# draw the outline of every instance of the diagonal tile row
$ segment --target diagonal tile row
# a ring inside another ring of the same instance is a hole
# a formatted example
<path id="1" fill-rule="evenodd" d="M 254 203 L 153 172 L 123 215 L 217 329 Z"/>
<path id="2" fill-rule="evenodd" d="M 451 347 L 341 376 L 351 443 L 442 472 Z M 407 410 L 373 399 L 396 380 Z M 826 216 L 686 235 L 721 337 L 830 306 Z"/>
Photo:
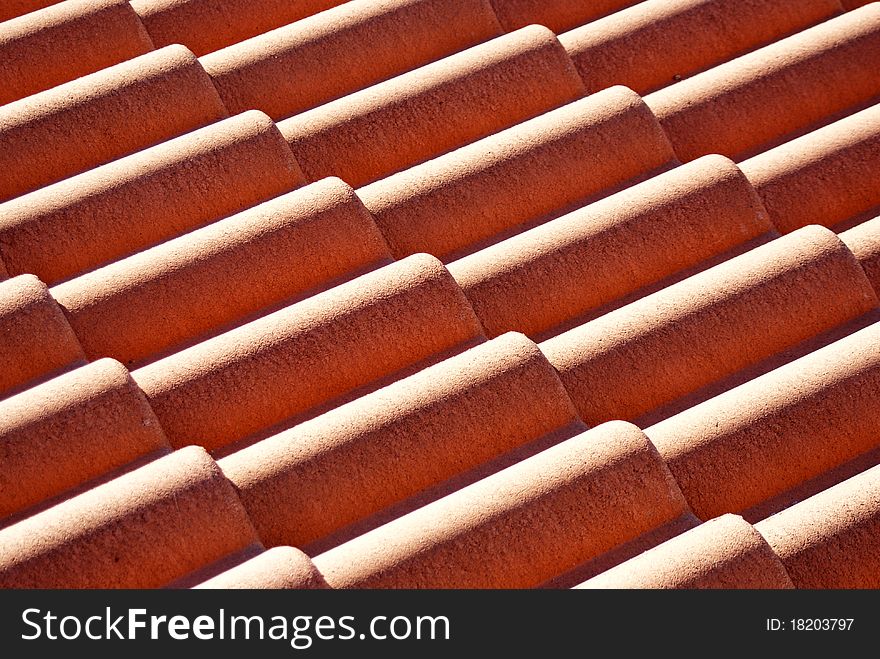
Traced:
<path id="1" fill-rule="evenodd" d="M 877 449 L 878 423 L 875 414 L 880 394 L 880 323 L 876 323 L 645 430 L 619 420 L 586 431 L 549 360 L 536 345 L 518 333 L 505 335 L 294 428 L 215 461 L 200 447 L 185 447 L 0 530 L 0 583 L 5 587 L 159 586 L 173 584 L 365 587 L 529 587 L 599 571 L 696 523 L 728 512 L 749 515 L 753 505 Z M 671 557 L 660 572 L 642 567 L 656 554 L 634 558 L 586 584 L 716 585 L 785 586 L 787 574 L 798 587 L 838 585 L 876 586 L 880 481 L 874 468 L 760 522 L 755 527 L 770 542 L 771 553 L 747 523 L 730 517 L 663 543 L 655 552 Z M 140 399 L 128 405 L 128 422 L 158 448 L 162 433 L 127 374 L 104 361 L 87 368 L 106 368 L 105 389 L 115 375 L 116 396 L 127 389 Z M 45 402 L 38 422 L 62 434 L 76 412 L 69 408 L 62 423 L 51 417 L 59 382 L 54 393 L 39 386 Z M 33 459 L 34 441 L 5 441 L 5 470 Z M 314 558 L 313 566 L 298 550 L 261 548 L 303 546 Z M 354 522 L 358 530 L 348 536 L 337 533 Z M 89 376 L 76 389 L 94 385 L 101 379 Z M 2 481 L 30 476 L 6 472 Z M 708 548 L 694 555 L 692 542 Z M 44 442 L 59 440 L 43 430 Z"/>

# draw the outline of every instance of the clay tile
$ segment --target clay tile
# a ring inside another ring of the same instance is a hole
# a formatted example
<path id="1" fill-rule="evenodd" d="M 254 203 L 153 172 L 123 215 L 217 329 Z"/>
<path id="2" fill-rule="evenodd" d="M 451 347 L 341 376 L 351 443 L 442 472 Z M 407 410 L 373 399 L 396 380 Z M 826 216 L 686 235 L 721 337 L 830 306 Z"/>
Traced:
<path id="1" fill-rule="evenodd" d="M 389 0 L 382 2 L 355 0 L 301 21 L 296 22 L 203 57 L 200 61 L 214 81 L 227 108 L 233 113 L 254 108 L 265 112 L 277 120 L 316 106 L 456 52 L 501 34 L 501 29 L 487 0 L 460 0 L 452 4 L 445 0 Z M 369 56 L 353 58 L 353 53 L 363 50 L 369 43 Z"/>
<path id="2" fill-rule="evenodd" d="M 795 586 L 799 588 L 880 588 L 880 467 L 874 467 L 799 503 L 756 524 L 756 528 L 765 538 L 784 564 Z"/>
<path id="3" fill-rule="evenodd" d="M 778 230 L 786 232 L 811 224 L 831 226 L 850 219 L 880 204 L 880 183 L 876 174 L 880 167 L 880 105 L 876 105 L 754 157 L 742 163 L 742 169 L 756 188 Z"/>
<path id="4" fill-rule="evenodd" d="M 275 547 L 194 586 L 198 589 L 319 589 L 327 587 L 322 577 L 308 556 L 301 551 L 291 547 Z"/>
<path id="5" fill-rule="evenodd" d="M 545 112 L 582 96 L 583 85 L 567 54 L 552 32 L 543 27 L 532 26 L 464 51 L 285 120 L 279 125 L 308 178 L 312 180 L 334 175 L 357 187 Z"/>
<path id="6" fill-rule="evenodd" d="M 762 536 L 748 523 L 740 517 L 729 514 L 709 521 L 583 583 L 577 588 L 594 589 L 644 588 L 663 589 L 789 589 L 794 587 L 783 565 Z"/>
<path id="7" fill-rule="evenodd" d="M 570 104 L 360 189 L 359 194 L 374 216 L 396 257 L 423 251 L 445 259 L 484 240 L 664 166 L 674 158 L 670 145 L 654 116 L 636 93 L 618 86 Z"/>
<path id="8" fill-rule="evenodd" d="M 0 179 L 0 200 L 11 198 L 131 153 L 225 117 L 226 112 L 211 81 L 193 54 L 182 46 L 169 46 L 0 107 L 0 170 L 5 173 Z"/>
<path id="9" fill-rule="evenodd" d="M 521 446 L 572 426 L 584 430 L 555 372 L 535 344 L 520 334 L 511 333 L 469 350 L 285 432 L 237 452 L 219 461 L 223 471 L 236 485 L 262 540 L 268 545 L 291 544 L 306 546 L 333 532 Z"/>
<path id="10" fill-rule="evenodd" d="M 112 360 L 100 360 L 49 381 L 0 403 L 0 518 L 22 510 L 167 446 L 164 434 L 144 396 L 122 365 Z"/>
<path id="11" fill-rule="evenodd" d="M 839 0 L 799 0 L 795 2 L 774 0 L 649 0 L 560 36 L 560 40 L 571 56 L 589 91 L 595 91 L 617 84 L 623 84 L 641 93 L 646 93 L 829 18 L 841 12 Z"/>
<path id="12" fill-rule="evenodd" d="M 293 189 L 304 181 L 292 154 L 270 118 L 254 110 L 207 127 L 0 205 L 0 251 L 10 273 L 33 272 L 52 284 L 180 234 Z"/>
<path id="13" fill-rule="evenodd" d="M 853 334 L 657 424 L 645 431 L 666 461 L 695 513 L 704 519 L 728 512 L 741 512 L 844 463 L 877 446 L 880 435 L 880 421 L 874 411 L 880 408 L 880 322 Z"/>
<path id="14" fill-rule="evenodd" d="M 140 16 L 157 47 L 181 42 L 200 55 L 212 51 L 295 21 L 343 3 L 343 0 L 132 0 L 131 4 Z"/>
<path id="15" fill-rule="evenodd" d="M 0 21 L 5 21 L 53 5 L 58 4 L 62 0 L 5 0 L 0 6 Z"/>
<path id="16" fill-rule="evenodd" d="M 639 0 L 592 0 L 588 2 L 581 0 L 490 0 L 504 29 L 509 31 L 533 24 L 544 25 L 558 33 L 578 26 L 607 14 L 614 12 L 636 3 Z"/>
<path id="17" fill-rule="evenodd" d="M 332 588 L 482 588 L 518 588 L 535 586 L 681 515 L 687 509 L 678 488 L 653 446 L 637 427 L 621 422 L 613 422 L 585 432 L 315 557 L 314 562 Z"/>
<path id="18" fill-rule="evenodd" d="M 847 10 L 851 10 L 868 4 L 876 0 L 841 0 L 842 7 Z"/>
<path id="19" fill-rule="evenodd" d="M 146 53 L 152 50 L 152 44 L 141 22 L 126 0 L 69 0 L 31 14 L 0 24 L 0 104 L 7 103 Z"/>
<path id="20" fill-rule="evenodd" d="M 297 416 L 318 412 L 314 409 L 405 369 L 467 347 L 483 338 L 479 324 L 461 290 L 440 262 L 428 255 L 417 255 L 378 270 L 242 326 L 139 369 L 132 374 L 145 391 L 173 446 L 193 443 L 214 449 Z"/>
<path id="21" fill-rule="evenodd" d="M 636 419 L 664 405 L 876 309 L 878 300 L 856 259 L 834 233 L 822 227 L 811 226 L 782 237 L 541 343 L 542 349 L 556 368 L 584 420 L 591 425 L 613 418 Z"/>
<path id="22" fill-rule="evenodd" d="M 880 216 L 864 223 L 841 234 L 840 238 L 852 251 L 860 263 L 876 292 L 880 295 Z"/>
<path id="23" fill-rule="evenodd" d="M 85 355 L 73 331 L 45 285 L 33 275 L 22 275 L 0 283 L 0 388 L 0 395 L 5 395 L 40 378 L 45 378 L 56 372 L 84 362 Z"/>
<path id="24" fill-rule="evenodd" d="M 669 276 L 724 253 L 773 230 L 759 198 L 735 164 L 721 156 L 707 156 L 449 264 L 449 269 L 465 292 L 490 337 L 511 330 L 522 331 L 533 338 Z"/>
<path id="25" fill-rule="evenodd" d="M 81 276 L 53 288 L 53 294 L 64 309 L 88 356 L 110 356 L 130 363 L 153 355 L 301 294 L 391 260 L 388 248 L 371 217 L 351 188 L 338 179 L 326 179 L 307 187 L 281 196 L 243 212 Z M 252 186 L 250 178 L 241 182 Z"/>
<path id="26" fill-rule="evenodd" d="M 880 5 L 876 3 L 830 20 L 649 95 L 645 100 L 657 115 L 668 134 L 680 159 L 689 160 L 708 153 L 718 153 L 737 158 L 762 150 L 794 133 L 808 129 L 817 123 L 868 101 L 880 92 Z"/>
<path id="27" fill-rule="evenodd" d="M 145 588 L 158 587 L 257 541 L 254 531 L 230 483 L 202 448 L 188 447 L 92 489 L 0 531 L 0 588 Z"/>

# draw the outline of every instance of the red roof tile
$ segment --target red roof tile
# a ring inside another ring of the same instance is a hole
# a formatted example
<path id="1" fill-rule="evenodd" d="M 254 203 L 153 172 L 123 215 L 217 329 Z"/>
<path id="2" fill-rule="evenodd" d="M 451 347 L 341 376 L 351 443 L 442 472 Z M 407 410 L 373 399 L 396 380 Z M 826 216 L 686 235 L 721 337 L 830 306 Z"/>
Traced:
<path id="1" fill-rule="evenodd" d="M 532 24 L 544 25 L 557 32 L 566 30 L 638 2 L 638 0 L 592 0 L 588 2 L 581 0 L 490 0 L 505 30 L 513 30 Z"/>
<path id="2" fill-rule="evenodd" d="M 313 589 L 326 588 L 323 578 L 307 555 L 297 549 L 289 547 L 274 547 L 193 587 L 201 589 L 249 589 L 260 588 L 283 589 Z"/>
<path id="3" fill-rule="evenodd" d="M 227 108 L 233 113 L 258 108 L 277 120 L 303 111 L 502 34 L 501 29 L 487 0 L 384 0 L 377 2 L 354 0 L 305 20 L 298 21 L 203 57 L 201 62 L 212 78 Z M 369 43 L 368 54 L 353 59 L 352 54 L 363 49 Z"/>
<path id="4" fill-rule="evenodd" d="M 153 49 L 153 45 L 137 15 L 126 0 L 69 0 L 31 14 L 0 24 L 0 104 L 7 103 L 146 53 Z"/>
<path id="5" fill-rule="evenodd" d="M 880 216 L 845 232 L 840 235 L 841 240 L 851 249 L 863 268 L 869 280 L 880 297 Z"/>
<path id="6" fill-rule="evenodd" d="M 62 0 L 6 0 L 0 7 L 0 21 L 5 21 L 58 3 Z"/>

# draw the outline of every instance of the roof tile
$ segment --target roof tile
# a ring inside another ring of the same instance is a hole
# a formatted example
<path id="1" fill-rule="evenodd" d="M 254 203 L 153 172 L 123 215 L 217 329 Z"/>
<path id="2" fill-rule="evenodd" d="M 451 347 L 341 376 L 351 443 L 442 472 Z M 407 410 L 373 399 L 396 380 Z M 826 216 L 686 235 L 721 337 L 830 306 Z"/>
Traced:
<path id="1" fill-rule="evenodd" d="M 880 322 L 866 328 L 644 430 L 670 467 L 694 512 L 703 519 L 729 512 L 740 513 L 878 446 L 880 419 L 872 412 L 880 407 Z"/>
<path id="2" fill-rule="evenodd" d="M 758 523 L 756 527 L 781 559 L 797 588 L 880 588 L 880 467 L 874 467 Z"/>
<path id="3" fill-rule="evenodd" d="M 572 28 L 635 3 L 640 0 L 592 0 L 588 3 L 581 0 L 490 0 L 505 30 L 513 30 L 532 24 L 545 25 L 556 32 Z"/>
<path id="4" fill-rule="evenodd" d="M 340 529 L 511 451 L 555 433 L 555 441 L 585 429 L 553 368 L 535 344 L 520 334 L 511 333 L 476 347 L 292 429 L 221 459 L 220 466 L 235 484 L 263 541 L 269 545 L 290 544 L 305 547 Z"/>
<path id="5" fill-rule="evenodd" d="M 712 588 L 785 589 L 794 587 L 782 563 L 761 535 L 748 523 L 738 516 L 728 514 L 709 521 L 587 581 L 578 587 L 589 589 L 650 588 L 703 589 Z"/>
<path id="6" fill-rule="evenodd" d="M 841 12 L 840 0 L 648 0 L 560 36 L 560 40 L 571 56 L 589 91 L 595 91 L 617 84 L 627 85 L 640 93 L 646 93 L 810 26 Z"/>
<path id="7" fill-rule="evenodd" d="M 22 275 L 0 283 L 0 356 L 3 366 L 0 370 L 0 397 L 11 394 L 18 388 L 31 384 L 38 379 L 43 379 L 62 370 L 83 363 L 85 356 L 81 347 L 62 311 L 52 297 L 47 287 L 33 275 Z"/>
<path id="8" fill-rule="evenodd" d="M 83 493 L 0 531 L 0 588 L 142 588 L 159 587 L 200 567 L 257 541 L 256 535 L 231 485 L 202 448 L 188 447 Z"/>
<path id="9" fill-rule="evenodd" d="M 110 356 L 130 363 L 143 360 L 182 343 L 214 332 L 248 315 L 392 260 L 376 225 L 351 188 L 338 179 L 325 179 L 81 276 L 55 287 L 52 292 L 63 308 L 89 357 Z M 242 169 L 241 184 L 252 188 L 252 179 Z M 272 165 L 265 157 L 259 162 Z"/>
<path id="10" fill-rule="evenodd" d="M 627 88 L 616 87 L 577 101 L 360 189 L 358 193 L 374 216 L 396 257 L 426 251 L 444 260 L 501 232 L 510 230 L 669 164 L 675 156 L 658 122 L 642 100 Z"/>
<path id="11" fill-rule="evenodd" d="M 106 359 L 82 367 L 0 402 L 0 518 L 8 516 L 168 446 L 165 436 L 143 394 L 120 363 Z"/>
<path id="12" fill-rule="evenodd" d="M 690 160 L 705 154 L 716 153 L 739 158 L 761 150 L 793 133 L 814 127 L 817 123 L 869 101 L 880 93 L 880 4 L 874 4 L 838 17 L 649 95 L 645 100 L 657 115 L 682 160 Z"/>
<path id="13" fill-rule="evenodd" d="M 814 225 L 784 236 L 542 343 L 541 347 L 556 368 L 584 420 L 591 425 L 615 418 L 638 419 L 664 405 L 875 309 L 878 299 L 853 255 L 832 231 Z"/>
<path id="14" fill-rule="evenodd" d="M 52 284 L 233 213 L 290 190 L 304 181 L 292 154 L 274 124 L 262 113 L 251 111 L 204 128 L 0 205 L 0 251 L 10 273 L 33 272 Z"/>
<path id="15" fill-rule="evenodd" d="M 653 446 L 637 427 L 621 422 L 612 422 L 590 430 L 313 558 L 328 583 L 335 588 L 441 588 L 470 587 L 514 588 L 535 586 L 681 515 L 686 509 L 681 493 Z"/>
<path id="16" fill-rule="evenodd" d="M 200 60 L 212 78 L 227 108 L 233 113 L 258 108 L 277 120 L 303 111 L 502 34 L 501 29 L 487 0 L 388 0 L 371 1 L 355 0 L 340 6 L 205 56 Z M 352 57 L 366 45 L 369 44 L 369 56 Z"/>
<path id="17" fill-rule="evenodd" d="M 569 57 L 552 32 L 540 26 L 531 26 L 472 48 L 282 121 L 279 125 L 308 178 L 312 180 L 334 175 L 357 187 L 567 103 L 584 95 L 583 85 Z"/>
<path id="18" fill-rule="evenodd" d="M 880 297 L 880 217 L 871 220 L 840 234 L 841 240 L 851 249 L 863 268 L 869 280 Z"/>
<path id="19" fill-rule="evenodd" d="M 199 589 L 319 589 L 327 587 L 321 575 L 308 556 L 301 551 L 291 547 L 275 547 L 194 586 Z"/>
<path id="20" fill-rule="evenodd" d="M 428 360 L 435 360 L 483 339 L 481 328 L 461 290 L 440 262 L 427 255 L 415 255 L 184 350 L 135 371 L 132 375 L 145 391 L 173 446 L 198 444 L 212 450 L 301 415 L 317 413 L 318 408 L 345 395 Z"/>
<path id="21" fill-rule="evenodd" d="M 0 24 L 0 104 L 7 103 L 146 53 L 154 48 L 140 20 L 126 0 L 69 0 L 31 14 Z"/>
<path id="22" fill-rule="evenodd" d="M 448 267 L 471 302 L 489 336 L 516 329 L 537 338 L 566 324 L 676 273 L 723 254 L 774 230 L 759 199 L 737 166 L 723 156 L 706 156 L 452 263 Z"/>
<path id="23" fill-rule="evenodd" d="M 61 0 L 6 0 L 0 7 L 0 21 L 5 21 L 61 2 Z"/>
<path id="24" fill-rule="evenodd" d="M 211 81 L 193 54 L 181 46 L 169 46 L 0 107 L 0 168 L 5 174 L 0 180 L 0 202 L 81 172 L 225 117 L 226 112 Z"/>

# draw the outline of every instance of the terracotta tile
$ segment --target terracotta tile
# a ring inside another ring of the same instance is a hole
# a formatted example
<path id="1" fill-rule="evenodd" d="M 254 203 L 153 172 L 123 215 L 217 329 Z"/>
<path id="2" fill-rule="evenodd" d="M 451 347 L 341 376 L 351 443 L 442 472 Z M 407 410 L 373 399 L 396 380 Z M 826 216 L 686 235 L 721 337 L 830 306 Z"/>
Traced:
<path id="1" fill-rule="evenodd" d="M 756 524 L 757 530 L 763 535 L 782 561 L 796 586 L 802 588 L 880 588 L 880 475 L 880 466 L 867 471 L 824 491 Z"/>
<path id="2" fill-rule="evenodd" d="M 533 338 L 673 274 L 725 252 L 773 230 L 759 198 L 735 164 L 721 156 L 706 156 L 450 264 L 449 268 L 471 302 L 488 335 L 495 336 L 508 330 L 520 330 Z"/>
<path id="3" fill-rule="evenodd" d="M 327 587 L 323 578 L 308 556 L 301 551 L 291 547 L 274 547 L 212 578 L 193 586 L 199 589 L 319 589 Z"/>
<path id="4" fill-rule="evenodd" d="M 257 541 L 254 531 L 232 487 L 202 448 L 189 447 L 153 462 L 0 531 L 0 588 L 143 588 L 158 587 L 199 567 Z"/>
<path id="5" fill-rule="evenodd" d="M 446 0 L 353 0 L 338 7 L 261 35 L 203 57 L 200 61 L 213 79 L 226 106 L 232 113 L 259 108 L 277 120 L 301 112 L 500 35 L 502 31 L 488 0 L 461 0 L 451 3 Z M 368 56 L 355 58 L 351 55 L 363 49 L 369 43 Z"/>
<path id="6" fill-rule="evenodd" d="M 305 547 L 329 534 L 514 449 L 571 425 L 585 430 L 554 370 L 535 344 L 520 334 L 512 333 L 469 350 L 285 432 L 221 459 L 220 465 L 227 477 L 235 483 L 263 542 L 269 545 L 290 544 Z"/>
<path id="7" fill-rule="evenodd" d="M 719 153 L 736 158 L 750 155 L 794 132 L 808 129 L 817 123 L 868 101 L 880 93 L 880 5 L 874 4 L 838 17 L 649 95 L 645 100 L 657 115 L 682 161 L 710 153 Z"/>
<path id="8" fill-rule="evenodd" d="M 758 47 L 772 42 L 841 13 L 840 0 L 647 0 L 630 8 L 561 35 L 559 39 L 571 56 L 589 91 L 597 91 L 616 84 L 625 85 L 640 93 L 647 93 Z"/>
<path id="9" fill-rule="evenodd" d="M 588 3 L 581 0 L 490 0 L 504 28 L 509 31 L 533 24 L 545 25 L 556 32 L 564 31 L 636 3 L 639 0 L 592 0 Z"/>
<path id="10" fill-rule="evenodd" d="M 0 104 L 7 103 L 146 53 L 154 48 L 140 20 L 126 0 L 69 0 L 14 20 L 0 24 Z"/>
<path id="11" fill-rule="evenodd" d="M 101 360 L 60 376 L 0 403 L 0 518 L 13 514 L 153 452 L 168 447 L 164 434 L 145 397 L 121 364 L 112 360 Z"/>
<path id="12" fill-rule="evenodd" d="M 0 7 L 0 21 L 4 21 L 53 5 L 57 4 L 62 0 L 6 0 Z"/>
<path id="13" fill-rule="evenodd" d="M 583 93 L 583 85 L 570 59 L 552 32 L 539 26 L 533 26 L 501 37 L 282 121 L 279 125 L 308 178 L 312 180 L 334 175 L 357 187 L 530 118 L 580 97 Z"/>
<path id="14" fill-rule="evenodd" d="M 313 558 L 316 565 L 332 588 L 492 587 L 499 588 L 532 587 L 682 514 L 686 508 L 677 486 L 654 448 L 637 427 L 616 421 L 577 436 L 450 495 Z"/>
<path id="15" fill-rule="evenodd" d="M 674 157 L 668 141 L 653 114 L 636 94 L 622 87 L 616 87 L 567 105 L 360 189 L 359 194 L 374 216 L 396 257 L 424 251 L 446 259 L 502 232 L 507 231 L 669 164 Z"/>
<path id="16" fill-rule="evenodd" d="M 875 290 L 880 296 L 880 217 L 871 220 L 840 234 L 841 240 L 851 249 L 863 268 L 868 278 Z"/>
<path id="17" fill-rule="evenodd" d="M 132 375 L 145 391 L 173 446 L 198 444 L 212 450 L 300 415 L 318 412 L 316 408 L 406 368 L 477 342 L 483 337 L 479 324 L 460 289 L 439 261 L 427 255 L 417 255 L 388 266 L 139 369 Z"/>
<path id="18" fill-rule="evenodd" d="M 541 348 L 556 368 L 584 420 L 590 425 L 615 418 L 636 419 L 661 406 L 856 318 L 877 307 L 877 297 L 853 255 L 832 231 L 813 225 L 789 234 L 542 343 Z"/>
<path id="19" fill-rule="evenodd" d="M 846 10 L 851 10 L 868 4 L 876 0 L 841 0 L 841 3 Z"/>
<path id="20" fill-rule="evenodd" d="M 784 567 L 764 538 L 748 523 L 738 516 L 728 514 L 705 523 L 583 583 L 579 588 L 592 589 L 646 588 L 655 589 L 789 589 L 794 587 Z"/>
<path id="21" fill-rule="evenodd" d="M 880 420 L 873 411 L 880 407 L 880 322 L 864 329 L 644 430 L 666 461 L 695 513 L 705 519 L 729 512 L 741 512 L 844 463 L 878 446 L 880 439 Z"/>
<path id="22" fill-rule="evenodd" d="M 269 118 L 258 112 L 247 112 L 0 205 L 0 253 L 10 273 L 34 272 L 50 285 L 175 236 L 288 191 L 303 183 L 302 175 L 283 138 Z"/>
<path id="23" fill-rule="evenodd" d="M 869 108 L 772 149 L 743 162 L 742 169 L 758 191 L 776 226 L 781 232 L 788 232 L 809 224 L 831 226 L 852 218 L 880 204 L 880 179 L 877 174 L 880 164 L 880 104 Z"/>
<path id="24" fill-rule="evenodd" d="M 45 284 L 32 275 L 23 275 L 0 283 L 0 361 L 4 365 L 0 370 L 0 396 L 7 395 L 37 379 L 43 379 L 61 370 L 70 368 L 84 362 L 85 356 L 81 347 L 62 311 L 54 300 Z"/>
<path id="25" fill-rule="evenodd" d="M 5 174 L 0 180 L 0 201 L 11 198 L 155 144 L 225 117 L 226 112 L 212 83 L 193 54 L 181 46 L 170 46 L 0 107 L 0 168 Z"/>
<path id="26" fill-rule="evenodd" d="M 131 4 L 143 20 L 154 42 L 158 46 L 181 43 L 200 55 L 240 41 L 343 3 L 343 0 L 131 0 Z"/>
<path id="27" fill-rule="evenodd" d="M 52 292 L 63 308 L 89 357 L 110 356 L 129 363 L 144 360 L 183 342 L 218 331 L 226 325 L 311 290 L 391 261 L 387 246 L 369 214 L 350 187 L 338 179 L 328 179 L 284 195 L 56 286 Z M 252 185 L 250 178 L 242 171 L 242 185 Z"/>

